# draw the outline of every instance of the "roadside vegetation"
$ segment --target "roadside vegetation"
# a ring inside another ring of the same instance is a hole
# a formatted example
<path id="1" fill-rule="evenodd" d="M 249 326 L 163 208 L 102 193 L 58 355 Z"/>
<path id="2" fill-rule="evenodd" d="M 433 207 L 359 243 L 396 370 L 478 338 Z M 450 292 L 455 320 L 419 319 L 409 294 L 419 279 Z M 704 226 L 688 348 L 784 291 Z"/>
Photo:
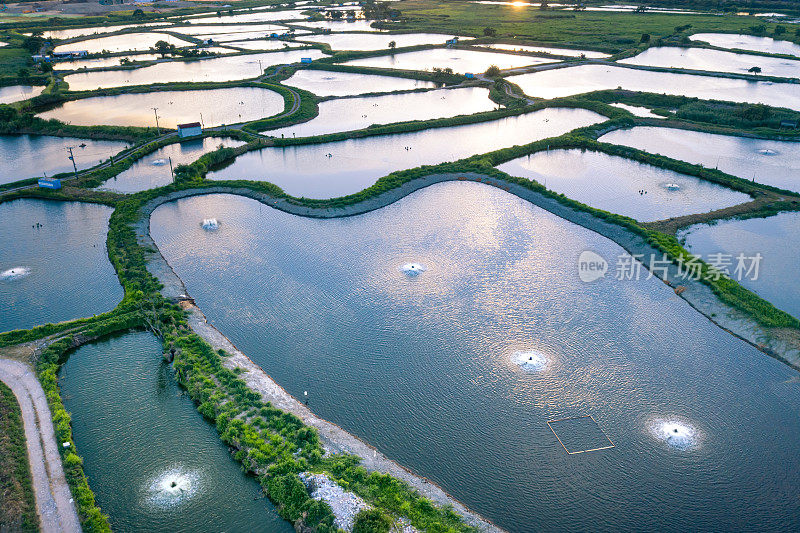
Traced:
<path id="1" fill-rule="evenodd" d="M 0 530 L 7 531 L 35 532 L 39 530 L 26 444 L 26 439 L 19 404 L 10 388 L 0 381 Z"/>

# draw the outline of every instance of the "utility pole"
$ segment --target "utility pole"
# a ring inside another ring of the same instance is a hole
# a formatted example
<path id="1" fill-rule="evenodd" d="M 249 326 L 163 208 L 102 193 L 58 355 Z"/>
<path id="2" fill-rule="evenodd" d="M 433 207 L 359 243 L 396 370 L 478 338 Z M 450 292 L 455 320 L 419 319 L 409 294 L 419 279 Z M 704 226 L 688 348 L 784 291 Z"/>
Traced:
<path id="1" fill-rule="evenodd" d="M 78 173 L 76 163 L 74 158 L 73 149 L 75 147 L 67 147 L 67 149 L 70 155 L 68 157 L 71 161 L 73 165 L 74 173 L 75 178 L 77 179 L 78 177 Z"/>
<path id="2" fill-rule="evenodd" d="M 204 124 L 203 116 L 201 112 L 200 114 L 201 124 L 201 128 L 205 129 Z"/>
<path id="3" fill-rule="evenodd" d="M 160 130 L 158 122 L 158 117 L 157 112 L 158 108 L 157 107 L 153 107 L 155 118 L 157 131 L 157 135 L 160 135 Z"/>
<path id="4" fill-rule="evenodd" d="M 171 157 L 168 157 L 170 168 L 170 170 L 172 178 L 172 182 L 174 183 L 175 179 L 173 167 L 171 159 Z"/>
<path id="5" fill-rule="evenodd" d="M 264 74 L 264 72 L 262 66 L 262 62 L 259 58 L 258 62 L 259 66 L 259 77 L 263 76 Z"/>

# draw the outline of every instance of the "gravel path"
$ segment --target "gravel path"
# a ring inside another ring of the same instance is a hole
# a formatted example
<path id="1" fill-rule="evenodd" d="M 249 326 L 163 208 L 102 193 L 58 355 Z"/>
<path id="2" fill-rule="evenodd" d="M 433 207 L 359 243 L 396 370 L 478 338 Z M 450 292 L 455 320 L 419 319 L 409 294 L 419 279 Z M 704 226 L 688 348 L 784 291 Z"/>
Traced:
<path id="1" fill-rule="evenodd" d="M 0 379 L 12 390 L 20 404 L 27 444 L 33 488 L 42 532 L 46 533 L 55 532 L 78 532 L 82 531 L 77 513 L 68 484 L 65 478 L 48 404 L 44 391 L 32 369 L 24 363 L 6 359 L 0 359 Z"/>

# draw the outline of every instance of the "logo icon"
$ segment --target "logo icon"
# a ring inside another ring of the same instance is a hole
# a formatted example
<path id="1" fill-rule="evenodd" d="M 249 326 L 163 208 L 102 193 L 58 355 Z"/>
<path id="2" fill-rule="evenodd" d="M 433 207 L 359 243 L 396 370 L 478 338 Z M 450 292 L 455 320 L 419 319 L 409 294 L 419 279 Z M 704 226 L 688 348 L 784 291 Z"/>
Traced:
<path id="1" fill-rule="evenodd" d="M 592 251 L 586 250 L 581 253 L 578 259 L 578 273 L 581 281 L 588 283 L 604 277 L 608 270 L 608 263 L 602 256 Z"/>

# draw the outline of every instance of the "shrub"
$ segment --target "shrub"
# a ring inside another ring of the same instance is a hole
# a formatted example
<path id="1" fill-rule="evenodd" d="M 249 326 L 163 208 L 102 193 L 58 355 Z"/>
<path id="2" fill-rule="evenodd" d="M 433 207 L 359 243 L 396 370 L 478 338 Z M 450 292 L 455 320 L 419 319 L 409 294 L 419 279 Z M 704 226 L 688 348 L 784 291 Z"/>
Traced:
<path id="1" fill-rule="evenodd" d="M 392 527 L 393 521 L 389 516 L 377 509 L 364 509 L 357 514 L 354 522 L 353 533 L 389 533 Z"/>

